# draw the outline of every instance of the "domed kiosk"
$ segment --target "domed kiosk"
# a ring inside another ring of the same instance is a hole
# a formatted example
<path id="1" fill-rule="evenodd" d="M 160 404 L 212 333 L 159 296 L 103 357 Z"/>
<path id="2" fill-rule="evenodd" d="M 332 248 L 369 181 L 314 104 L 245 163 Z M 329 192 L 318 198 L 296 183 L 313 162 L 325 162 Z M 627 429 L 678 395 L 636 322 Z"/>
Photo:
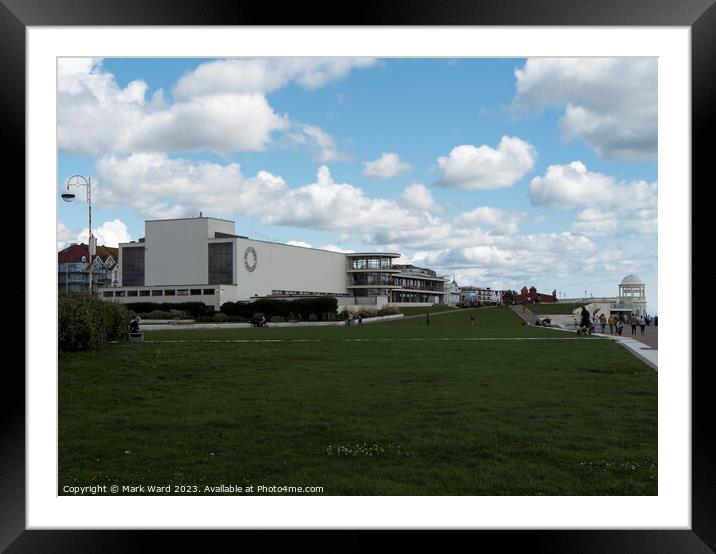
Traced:
<path id="1" fill-rule="evenodd" d="M 631 308 L 631 313 L 642 315 L 646 315 L 646 307 L 645 284 L 638 276 L 631 274 L 624 277 L 619 285 L 619 295 L 618 306 L 625 312 L 627 308 Z"/>

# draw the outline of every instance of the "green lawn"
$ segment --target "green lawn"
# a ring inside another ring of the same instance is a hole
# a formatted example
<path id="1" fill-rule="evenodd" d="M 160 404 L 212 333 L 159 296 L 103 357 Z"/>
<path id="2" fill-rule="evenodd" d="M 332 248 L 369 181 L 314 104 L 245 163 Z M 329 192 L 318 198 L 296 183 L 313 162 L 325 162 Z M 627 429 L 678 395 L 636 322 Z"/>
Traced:
<path id="1" fill-rule="evenodd" d="M 527 308 L 536 314 L 553 315 L 568 315 L 585 304 L 579 303 L 539 303 L 532 305 L 528 305 Z"/>
<path id="2" fill-rule="evenodd" d="M 400 312 L 407 316 L 416 315 L 424 315 L 429 312 L 430 313 L 445 312 L 450 311 L 454 311 L 460 309 L 453 306 L 447 305 L 435 305 L 427 307 L 399 307 Z"/>
<path id="3" fill-rule="evenodd" d="M 121 343 L 96 352 L 59 355 L 59 494 L 65 485 L 119 484 L 196 485 L 202 495 L 205 484 L 321 486 L 326 495 L 657 495 L 657 374 L 611 340 L 524 326 L 511 310 L 490 308 L 440 315 L 427 326 L 422 318 L 351 327 L 239 329 L 146 332 L 146 343 Z M 474 328 L 468 321 L 471 311 L 477 317 Z"/>

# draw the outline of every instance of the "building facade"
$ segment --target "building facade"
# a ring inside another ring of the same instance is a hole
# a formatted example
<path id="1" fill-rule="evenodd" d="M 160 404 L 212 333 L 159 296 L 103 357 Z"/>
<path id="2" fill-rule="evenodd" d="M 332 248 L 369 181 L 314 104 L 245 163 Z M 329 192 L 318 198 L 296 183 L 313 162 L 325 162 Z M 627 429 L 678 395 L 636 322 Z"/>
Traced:
<path id="1" fill-rule="evenodd" d="M 58 291 L 62 293 L 77 292 L 89 291 L 89 261 L 90 257 L 88 244 L 73 244 L 58 253 Z M 117 286 L 118 282 L 118 249 L 104 246 L 97 246 L 96 254 L 92 256 L 92 281 L 94 289 Z"/>
<path id="2" fill-rule="evenodd" d="M 500 291 L 494 290 L 488 287 L 487 288 L 470 286 L 460 287 L 460 303 L 466 305 L 473 306 L 485 303 L 501 303 L 501 296 Z"/>
<path id="3" fill-rule="evenodd" d="M 393 265 L 397 272 L 392 275 L 394 287 L 391 291 L 391 304 L 445 304 L 447 295 L 445 288 L 447 277 L 439 276 L 432 270 L 411 265 Z"/>
<path id="4" fill-rule="evenodd" d="M 550 294 L 538 292 L 536 287 L 532 286 L 528 289 L 525 285 L 519 293 L 513 290 L 503 291 L 502 296 L 505 303 L 512 304 L 533 304 L 542 302 L 553 303 L 558 301 L 556 289 Z"/>
<path id="5" fill-rule="evenodd" d="M 647 316 L 647 304 L 645 290 L 645 283 L 636 275 L 631 274 L 624 277 L 618 285 L 618 295 L 615 297 L 597 297 L 564 299 L 562 302 L 574 303 L 583 303 L 589 312 L 594 315 L 598 315 L 602 313 L 609 315 L 623 315 L 627 316 L 632 315 L 643 316 Z"/>
<path id="6" fill-rule="evenodd" d="M 228 301 L 249 301 L 264 297 L 289 298 L 312 296 L 334 296 L 340 305 L 371 305 L 379 307 L 387 303 L 421 302 L 440 303 L 444 296 L 444 280 L 429 269 L 394 265 L 400 253 L 380 252 L 343 253 L 252 239 L 234 233 L 234 222 L 217 218 L 197 217 L 180 219 L 145 221 L 145 238 L 119 245 L 119 275 L 117 288 L 103 291 L 104 298 L 120 302 L 202 302 L 215 310 Z"/>

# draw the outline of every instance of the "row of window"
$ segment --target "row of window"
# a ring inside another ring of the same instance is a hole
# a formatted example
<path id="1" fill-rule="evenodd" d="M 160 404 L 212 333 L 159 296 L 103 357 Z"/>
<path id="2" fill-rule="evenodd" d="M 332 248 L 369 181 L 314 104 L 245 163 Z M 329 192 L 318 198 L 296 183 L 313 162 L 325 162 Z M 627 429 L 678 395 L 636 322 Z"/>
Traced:
<path id="1" fill-rule="evenodd" d="M 211 295 L 216 294 L 216 289 L 153 289 L 149 290 L 111 290 L 103 291 L 103 296 L 107 298 L 118 297 L 146 297 L 150 296 L 154 297 L 161 296 L 188 296 Z"/>
<path id="2" fill-rule="evenodd" d="M 352 268 L 357 270 L 368 269 L 390 269 L 392 265 L 392 259 L 385 257 L 378 258 L 354 258 L 352 261 Z"/>

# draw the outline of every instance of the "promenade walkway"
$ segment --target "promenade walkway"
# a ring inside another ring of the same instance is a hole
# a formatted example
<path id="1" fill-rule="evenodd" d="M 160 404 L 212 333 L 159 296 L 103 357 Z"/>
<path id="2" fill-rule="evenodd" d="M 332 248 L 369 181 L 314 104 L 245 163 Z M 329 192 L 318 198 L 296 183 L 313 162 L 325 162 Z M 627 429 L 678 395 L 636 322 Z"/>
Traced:
<path id="1" fill-rule="evenodd" d="M 599 332 L 593 333 L 594 336 L 612 339 L 653 368 L 658 370 L 658 327 L 646 326 L 642 337 L 639 325 L 636 329 L 636 334 L 632 336 L 631 331 L 631 325 L 625 325 L 621 336 L 609 334 L 607 325 L 607 332 L 603 334 Z M 520 305 L 511 306 L 513 311 L 530 325 L 534 325 L 538 316 L 529 310 Z M 574 333 L 575 329 L 566 329 L 554 327 L 552 329 L 564 332 Z"/>

